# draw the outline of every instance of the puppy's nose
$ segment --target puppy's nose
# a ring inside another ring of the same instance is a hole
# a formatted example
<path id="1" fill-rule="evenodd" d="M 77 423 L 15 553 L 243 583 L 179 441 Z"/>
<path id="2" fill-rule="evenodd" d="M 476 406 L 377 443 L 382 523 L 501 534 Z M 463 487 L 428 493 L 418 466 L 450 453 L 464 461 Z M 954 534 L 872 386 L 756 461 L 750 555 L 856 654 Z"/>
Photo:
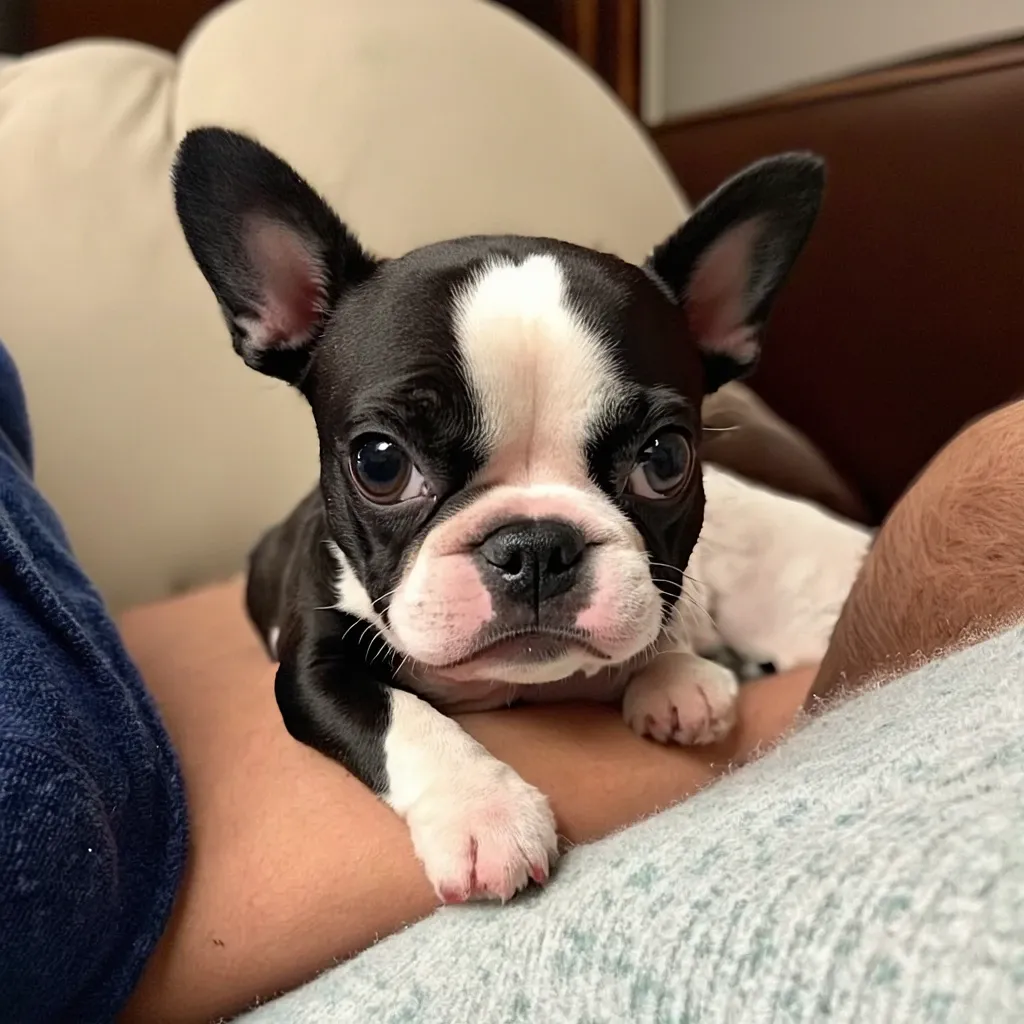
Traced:
<path id="1" fill-rule="evenodd" d="M 555 519 L 522 520 L 503 526 L 485 539 L 478 549 L 484 571 L 497 579 L 502 591 L 516 601 L 536 606 L 545 600 L 567 591 L 576 583 L 586 544 L 583 534 L 571 523 Z"/>

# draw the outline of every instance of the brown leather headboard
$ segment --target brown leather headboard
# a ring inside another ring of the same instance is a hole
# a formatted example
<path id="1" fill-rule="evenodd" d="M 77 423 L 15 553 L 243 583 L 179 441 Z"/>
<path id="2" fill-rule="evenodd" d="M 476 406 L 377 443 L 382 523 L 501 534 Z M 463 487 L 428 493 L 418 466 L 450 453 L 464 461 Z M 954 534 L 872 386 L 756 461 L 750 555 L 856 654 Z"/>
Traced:
<path id="1" fill-rule="evenodd" d="M 822 216 L 773 316 L 754 388 L 780 414 L 812 438 L 864 496 L 875 518 L 882 516 L 929 458 L 969 419 L 1024 392 L 1024 41 L 856 77 L 653 130 L 655 139 L 692 201 L 697 201 L 729 175 L 757 157 L 789 149 L 809 148 L 825 156 L 830 169 Z"/>

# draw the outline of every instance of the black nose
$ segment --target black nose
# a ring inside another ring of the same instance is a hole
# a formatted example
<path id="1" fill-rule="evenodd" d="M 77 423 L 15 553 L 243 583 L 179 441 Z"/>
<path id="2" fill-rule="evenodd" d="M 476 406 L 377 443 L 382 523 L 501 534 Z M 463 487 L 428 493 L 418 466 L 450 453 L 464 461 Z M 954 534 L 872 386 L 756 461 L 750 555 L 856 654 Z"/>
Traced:
<path id="1" fill-rule="evenodd" d="M 496 577 L 502 592 L 514 600 L 537 607 L 545 600 L 569 590 L 576 583 L 586 544 L 583 534 L 570 523 L 555 519 L 522 520 L 506 525 L 490 535 L 478 548 L 483 568 L 492 579 Z"/>

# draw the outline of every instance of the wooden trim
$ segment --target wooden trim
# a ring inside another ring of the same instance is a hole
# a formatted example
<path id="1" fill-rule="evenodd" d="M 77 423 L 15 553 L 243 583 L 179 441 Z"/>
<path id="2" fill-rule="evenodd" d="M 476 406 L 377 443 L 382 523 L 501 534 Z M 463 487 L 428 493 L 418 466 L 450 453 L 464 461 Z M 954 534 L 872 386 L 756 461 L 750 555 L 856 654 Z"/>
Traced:
<path id="1" fill-rule="evenodd" d="M 34 49 L 53 45 L 84 37 L 106 37 L 130 39 L 174 52 L 187 37 L 198 21 L 219 4 L 222 0 L 101 0 L 30 0 L 31 18 L 28 46 Z"/>
<path id="2" fill-rule="evenodd" d="M 28 46 L 31 33 L 31 8 L 30 0 L 0 0 L 0 54 L 21 54 Z"/>
<path id="3" fill-rule="evenodd" d="M 597 68 L 599 55 L 600 21 L 600 0 L 575 0 L 575 22 L 576 50 L 583 61 L 593 68 Z"/>
<path id="4" fill-rule="evenodd" d="M 617 7 L 617 62 L 615 88 L 620 98 L 631 111 L 639 112 L 640 103 L 640 0 L 619 0 Z"/>
<path id="5" fill-rule="evenodd" d="M 649 130 L 655 138 L 703 124 L 734 118 L 755 116 L 773 110 L 804 107 L 833 100 L 909 88 L 922 83 L 965 76 L 1024 63 L 1024 37 L 996 44 L 989 44 L 942 55 L 916 59 L 879 70 L 868 71 L 821 83 L 789 90 L 749 102 L 664 121 Z"/>

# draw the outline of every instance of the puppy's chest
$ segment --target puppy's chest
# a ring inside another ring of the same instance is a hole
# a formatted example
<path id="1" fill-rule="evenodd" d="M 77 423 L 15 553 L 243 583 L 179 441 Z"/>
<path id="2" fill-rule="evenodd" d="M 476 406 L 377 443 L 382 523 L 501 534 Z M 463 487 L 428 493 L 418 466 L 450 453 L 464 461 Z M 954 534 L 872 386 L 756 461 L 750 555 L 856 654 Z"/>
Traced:
<path id="1" fill-rule="evenodd" d="M 636 670 L 634 666 L 616 666 L 589 676 L 579 673 L 564 680 L 541 684 L 512 684 L 486 681 L 454 682 L 425 675 L 421 667 L 414 672 L 402 671 L 402 683 L 448 713 L 459 713 L 490 710 L 510 706 L 517 703 L 541 703 L 583 701 L 612 703 L 620 700 L 626 685 Z"/>

